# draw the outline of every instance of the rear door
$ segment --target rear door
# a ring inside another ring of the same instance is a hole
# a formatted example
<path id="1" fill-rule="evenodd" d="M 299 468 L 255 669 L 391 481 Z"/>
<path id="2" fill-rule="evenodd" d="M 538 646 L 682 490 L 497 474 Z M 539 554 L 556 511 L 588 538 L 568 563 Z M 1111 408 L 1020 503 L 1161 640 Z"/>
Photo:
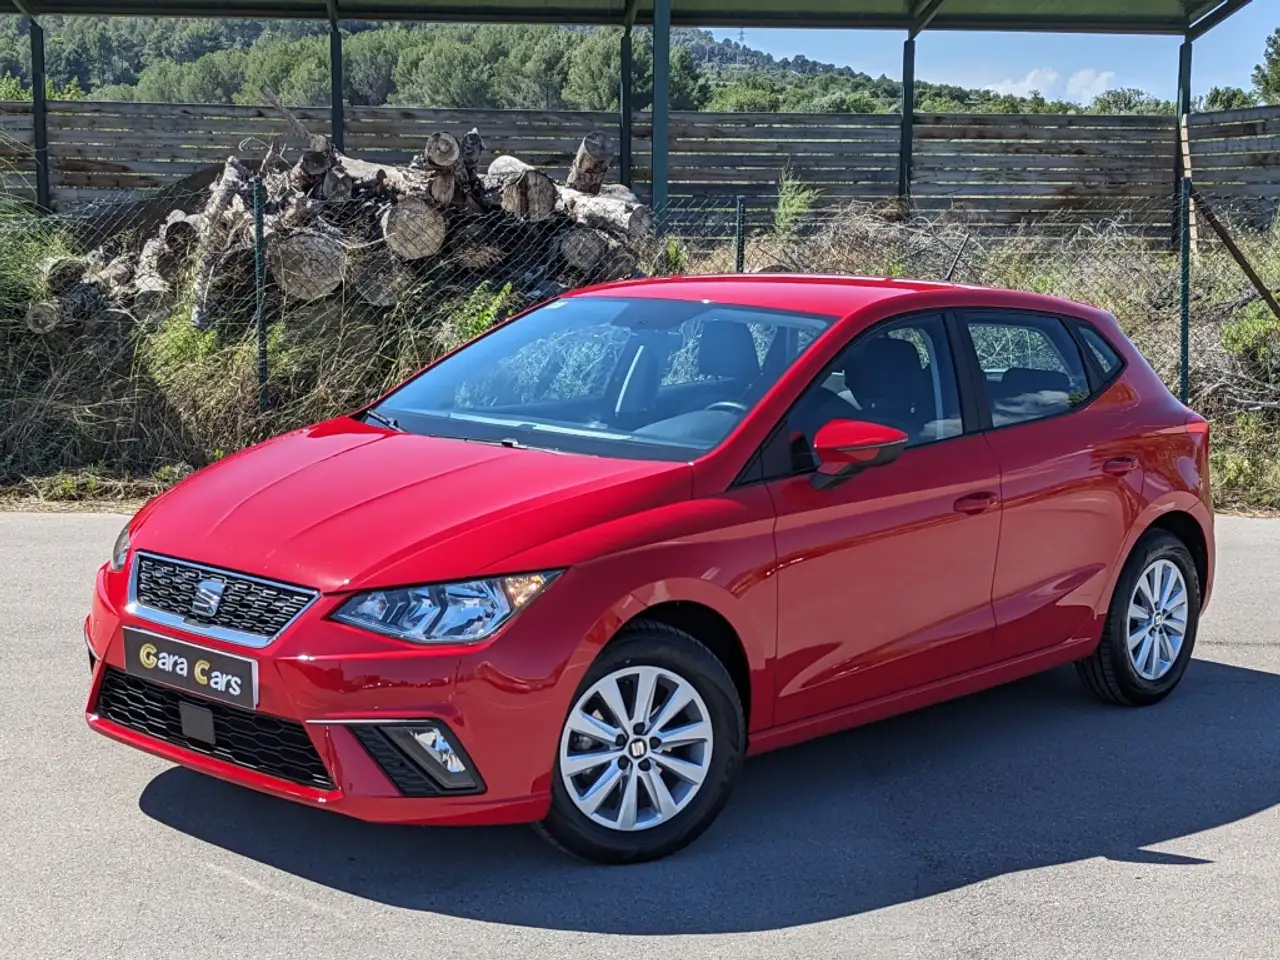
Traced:
<path id="1" fill-rule="evenodd" d="M 1138 397 L 1121 382 L 1114 383 L 1120 366 L 1104 371 L 1094 351 L 1082 351 L 1075 331 L 1079 322 L 1035 313 L 972 310 L 958 312 L 960 332 L 967 335 L 980 413 L 1001 472 L 1002 526 L 992 594 L 996 625 L 993 660 L 1005 660 L 1049 648 L 1094 630 L 1093 614 L 1126 535 L 1139 511 L 1142 487 L 1138 427 L 1132 416 Z"/>

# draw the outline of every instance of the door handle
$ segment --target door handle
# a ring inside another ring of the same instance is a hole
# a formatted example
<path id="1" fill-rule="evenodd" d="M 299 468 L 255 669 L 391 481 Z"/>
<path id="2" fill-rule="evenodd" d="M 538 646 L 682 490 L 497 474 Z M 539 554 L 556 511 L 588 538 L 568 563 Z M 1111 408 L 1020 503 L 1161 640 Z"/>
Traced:
<path id="1" fill-rule="evenodd" d="M 963 496 L 956 500 L 954 504 L 954 510 L 959 513 L 974 515 L 982 513 L 997 505 L 999 499 L 996 494 L 988 491 L 984 491 Z"/>
<path id="2" fill-rule="evenodd" d="M 1124 455 L 1107 460 L 1103 466 L 1103 471 L 1107 474 L 1113 476 L 1122 476 L 1132 471 L 1138 467 L 1138 461 L 1137 457 L 1130 455 Z"/>

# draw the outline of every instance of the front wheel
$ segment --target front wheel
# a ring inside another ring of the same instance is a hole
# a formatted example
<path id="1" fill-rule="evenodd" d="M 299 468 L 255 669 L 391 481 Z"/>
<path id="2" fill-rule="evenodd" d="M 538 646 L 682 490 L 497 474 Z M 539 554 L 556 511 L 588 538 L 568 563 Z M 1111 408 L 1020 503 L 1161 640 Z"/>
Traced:
<path id="1" fill-rule="evenodd" d="M 553 777 L 551 810 L 539 829 L 553 844 L 578 857 L 601 863 L 634 863 L 664 857 L 691 843 L 709 826 L 726 803 L 740 767 L 745 745 L 745 723 L 739 695 L 723 664 L 693 636 L 664 624 L 641 621 L 627 627 L 597 658 L 578 689 L 562 730 Z"/>
<path id="2" fill-rule="evenodd" d="M 1183 542 L 1164 530 L 1147 533 L 1137 543 L 1118 580 L 1098 649 L 1089 657 L 1076 663 L 1079 675 L 1095 694 L 1106 701 L 1133 706 L 1151 705 L 1165 698 L 1179 683 L 1191 658 L 1198 624 L 1201 594 L 1198 575 L 1193 559 Z"/>

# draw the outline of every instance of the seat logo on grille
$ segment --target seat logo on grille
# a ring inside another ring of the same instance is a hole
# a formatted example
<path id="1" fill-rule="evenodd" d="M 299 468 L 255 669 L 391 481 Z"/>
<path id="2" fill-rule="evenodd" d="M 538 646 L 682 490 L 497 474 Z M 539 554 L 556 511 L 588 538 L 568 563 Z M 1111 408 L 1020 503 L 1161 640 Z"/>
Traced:
<path id="1" fill-rule="evenodd" d="M 197 584 L 194 597 L 191 604 L 191 610 L 193 615 L 200 617 L 212 618 L 217 614 L 225 589 L 225 583 L 217 580 L 208 579 L 201 581 Z"/>

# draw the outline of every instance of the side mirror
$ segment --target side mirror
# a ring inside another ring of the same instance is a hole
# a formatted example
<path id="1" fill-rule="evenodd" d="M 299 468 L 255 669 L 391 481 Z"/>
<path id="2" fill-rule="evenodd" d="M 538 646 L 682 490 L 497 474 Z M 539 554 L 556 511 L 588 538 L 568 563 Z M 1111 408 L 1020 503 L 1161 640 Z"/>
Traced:
<path id="1" fill-rule="evenodd" d="M 866 421 L 844 420 L 833 420 L 821 427 L 815 435 L 814 445 L 819 467 L 812 481 L 814 487 L 820 489 L 832 487 L 844 482 L 863 470 L 888 464 L 896 460 L 905 448 L 909 438 L 905 433 L 892 427 Z"/>

